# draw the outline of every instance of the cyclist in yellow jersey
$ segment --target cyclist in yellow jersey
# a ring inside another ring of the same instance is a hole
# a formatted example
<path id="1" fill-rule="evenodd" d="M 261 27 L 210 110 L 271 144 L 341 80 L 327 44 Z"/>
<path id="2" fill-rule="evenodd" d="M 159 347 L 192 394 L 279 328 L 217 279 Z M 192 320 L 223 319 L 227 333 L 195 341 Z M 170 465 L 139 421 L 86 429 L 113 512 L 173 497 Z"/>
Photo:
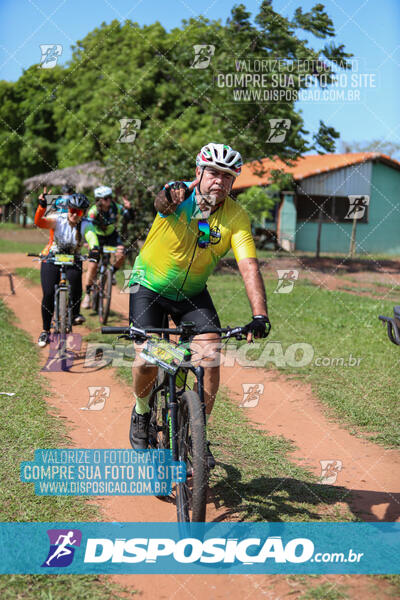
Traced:
<path id="1" fill-rule="evenodd" d="M 191 321 L 198 325 L 221 327 L 219 319 L 206 285 L 207 280 L 220 259 L 232 248 L 242 277 L 253 314 L 248 339 L 265 337 L 268 318 L 265 289 L 260 271 L 248 216 L 244 209 L 229 196 L 235 178 L 240 174 L 242 163 L 241 155 L 227 145 L 210 143 L 201 149 L 196 160 L 196 179 L 192 182 L 178 182 L 167 184 L 158 194 L 154 204 L 157 214 L 146 240 L 135 262 L 129 285 L 134 287 L 134 293 L 130 294 L 130 322 L 139 327 L 161 327 L 164 314 L 170 314 L 177 326 L 183 321 Z M 132 446 L 138 450 L 148 446 L 148 431 L 150 414 L 149 401 L 151 390 L 157 374 L 157 367 L 153 367 L 140 358 L 140 346 L 137 346 L 136 358 L 133 367 L 133 389 L 136 402 L 132 413 L 130 439 Z M 200 353 L 204 370 L 204 393 L 207 416 L 211 413 L 219 385 L 219 359 L 220 337 L 216 334 L 204 334 L 195 337 L 196 353 Z M 211 468 L 215 462 L 208 445 L 208 463 Z"/>

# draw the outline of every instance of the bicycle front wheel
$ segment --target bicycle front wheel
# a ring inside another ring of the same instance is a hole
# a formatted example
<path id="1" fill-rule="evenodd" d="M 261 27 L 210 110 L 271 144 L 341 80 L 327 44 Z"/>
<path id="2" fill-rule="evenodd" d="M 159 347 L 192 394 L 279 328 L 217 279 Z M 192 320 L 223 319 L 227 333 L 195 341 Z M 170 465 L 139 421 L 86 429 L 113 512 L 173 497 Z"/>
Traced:
<path id="1" fill-rule="evenodd" d="M 176 484 L 176 504 L 178 521 L 205 522 L 208 481 L 208 471 L 206 457 L 206 435 L 202 403 L 197 393 L 193 391 L 186 391 L 179 400 L 177 420 L 178 432 L 178 460 L 186 462 L 188 476 L 185 482 Z"/>
<path id="2" fill-rule="evenodd" d="M 98 310 L 99 298 L 99 294 L 98 287 L 97 283 L 94 283 L 91 290 L 90 295 L 90 301 L 91 309 L 95 312 L 99 311 Z"/>
<path id="3" fill-rule="evenodd" d="M 67 333 L 68 317 L 67 291 L 64 289 L 59 290 L 58 307 L 59 312 L 58 319 L 59 324 L 58 328 L 60 334 L 64 335 Z"/>
<path id="4" fill-rule="evenodd" d="M 112 290 L 112 271 L 108 268 L 105 272 L 102 278 L 102 289 L 100 294 L 99 303 L 99 318 L 100 322 L 104 325 L 106 324 L 108 319 L 110 309 Z"/>
<path id="5" fill-rule="evenodd" d="M 149 447 L 157 449 L 170 449 L 170 434 L 169 423 L 167 417 L 167 385 L 163 385 L 165 380 L 165 372 L 159 367 L 157 378 L 149 402 L 151 409 L 151 415 L 149 429 Z"/>

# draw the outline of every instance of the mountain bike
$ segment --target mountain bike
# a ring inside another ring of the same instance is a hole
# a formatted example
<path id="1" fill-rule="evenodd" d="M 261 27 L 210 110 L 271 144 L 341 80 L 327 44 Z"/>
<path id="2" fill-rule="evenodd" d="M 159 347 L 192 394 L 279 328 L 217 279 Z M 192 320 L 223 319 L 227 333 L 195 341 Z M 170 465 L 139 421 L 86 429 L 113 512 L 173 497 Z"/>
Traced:
<path id="1" fill-rule="evenodd" d="M 379 316 L 379 319 L 387 324 L 387 331 L 389 339 L 396 345 L 400 345 L 400 305 L 396 305 L 398 306 L 394 306 L 394 316 L 392 319 L 391 317 Z"/>
<path id="2" fill-rule="evenodd" d="M 104 325 L 107 323 L 110 309 L 112 292 L 113 267 L 111 258 L 116 252 L 116 247 L 110 246 L 103 246 L 100 250 L 100 257 L 97 274 L 96 278 L 91 287 L 90 300 L 92 310 L 98 313 L 100 323 Z"/>
<path id="3" fill-rule="evenodd" d="M 85 256 L 56 253 L 53 255 L 44 255 L 32 253 L 28 253 L 28 256 L 37 257 L 41 263 L 42 261 L 51 262 L 60 266 L 60 277 L 55 286 L 54 305 L 53 316 L 51 326 L 54 335 L 53 340 L 57 342 L 56 347 L 62 370 L 68 370 L 68 365 L 67 336 L 72 333 L 73 311 L 70 284 L 66 276 L 66 267 L 74 264 L 78 260 L 83 261 L 87 259 Z"/>
<path id="4" fill-rule="evenodd" d="M 146 347 L 142 351 L 141 356 L 151 363 L 159 367 L 157 379 L 150 398 L 151 414 L 149 432 L 149 448 L 171 449 L 173 461 L 185 461 L 187 472 L 186 482 L 177 483 L 175 489 L 177 517 L 178 521 L 205 521 L 208 484 L 207 448 L 204 391 L 204 367 L 193 364 L 195 359 L 190 348 L 190 343 L 196 335 L 214 333 L 223 334 L 222 339 L 227 340 L 233 337 L 239 340 L 246 338 L 248 326 L 231 328 L 200 328 L 188 321 L 175 328 L 148 328 L 142 329 L 134 327 L 101 327 L 102 334 L 116 334 L 123 338 L 142 343 L 147 341 Z M 189 373 L 193 373 L 196 384 L 196 392 L 192 389 L 188 379 Z M 180 335 L 178 343 L 172 342 L 167 338 L 171 335 Z"/>
<path id="5" fill-rule="evenodd" d="M 52 256 L 32 253 L 28 253 L 28 256 L 34 257 L 38 257 L 40 261 L 52 262 L 56 265 L 60 266 L 60 277 L 59 282 L 55 285 L 54 308 L 52 326 L 54 333 L 63 336 L 72 332 L 72 313 L 73 315 L 69 280 L 68 282 L 66 275 L 65 267 L 74 265 L 77 260 L 85 260 L 86 257 L 57 253 Z"/>

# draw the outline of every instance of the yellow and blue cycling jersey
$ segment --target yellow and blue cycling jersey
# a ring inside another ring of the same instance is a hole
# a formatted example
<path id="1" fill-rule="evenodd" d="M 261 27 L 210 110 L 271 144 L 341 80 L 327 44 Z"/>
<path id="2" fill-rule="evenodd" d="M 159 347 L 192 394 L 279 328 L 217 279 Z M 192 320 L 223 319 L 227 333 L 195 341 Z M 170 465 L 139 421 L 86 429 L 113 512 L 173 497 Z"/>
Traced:
<path id="1" fill-rule="evenodd" d="M 138 283 L 164 297 L 178 301 L 198 294 L 205 288 L 207 280 L 221 258 L 232 248 L 237 261 L 246 258 L 257 257 L 248 216 L 244 209 L 228 196 L 223 203 L 207 220 L 210 227 L 212 243 L 204 248 L 198 246 L 199 230 L 198 219 L 194 217 L 198 212 L 194 190 L 188 198 L 178 206 L 173 214 L 165 216 L 158 213 L 133 268 L 130 285 Z M 188 186 L 192 182 L 185 182 Z"/>

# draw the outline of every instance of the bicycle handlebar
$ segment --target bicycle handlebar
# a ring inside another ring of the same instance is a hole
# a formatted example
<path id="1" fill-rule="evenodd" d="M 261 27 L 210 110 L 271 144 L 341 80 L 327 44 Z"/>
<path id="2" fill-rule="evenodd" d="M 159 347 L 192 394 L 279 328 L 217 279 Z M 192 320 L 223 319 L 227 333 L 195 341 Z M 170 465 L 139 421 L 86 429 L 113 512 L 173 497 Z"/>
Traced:
<path id="1" fill-rule="evenodd" d="M 114 327 L 106 326 L 101 328 L 101 333 L 105 334 L 124 335 L 132 339 L 137 338 L 148 338 L 148 334 L 155 333 L 166 333 L 178 335 L 186 335 L 192 338 L 196 335 L 213 333 L 226 334 L 227 338 L 240 336 L 247 334 L 247 326 L 231 328 L 207 328 L 201 329 L 194 327 L 178 327 L 173 329 L 167 328 L 147 328 L 141 329 L 133 326 L 129 327 Z"/>
<path id="2" fill-rule="evenodd" d="M 387 324 L 387 331 L 389 339 L 395 344 L 400 346 L 400 334 L 398 326 L 394 318 L 387 317 L 383 316 L 379 316 L 379 318 L 382 322 L 386 322 Z"/>
<path id="3" fill-rule="evenodd" d="M 49 256 L 50 255 L 45 255 L 34 253 L 27 253 L 27 256 L 30 257 L 36 257 L 42 259 L 50 260 L 54 260 L 55 257 Z M 76 259 L 85 260 L 91 260 L 88 255 L 74 255 L 75 260 Z M 62 252 L 58 253 L 61 254 L 61 253 Z"/>

